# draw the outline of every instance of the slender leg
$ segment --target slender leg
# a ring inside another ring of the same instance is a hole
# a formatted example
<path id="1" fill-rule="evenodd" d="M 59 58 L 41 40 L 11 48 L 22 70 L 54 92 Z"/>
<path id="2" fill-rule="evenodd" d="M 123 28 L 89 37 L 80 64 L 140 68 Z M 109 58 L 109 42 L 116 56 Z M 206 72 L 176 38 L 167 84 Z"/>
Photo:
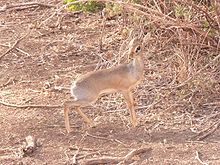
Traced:
<path id="1" fill-rule="evenodd" d="M 77 106 L 76 111 L 83 119 L 86 123 L 92 126 L 94 125 L 91 119 L 88 118 L 80 109 L 80 107 L 78 107 Z"/>
<path id="2" fill-rule="evenodd" d="M 136 114 L 134 108 L 134 102 L 132 94 L 132 92 L 128 91 L 123 91 L 123 93 L 122 93 L 127 103 L 128 108 L 130 112 L 131 118 L 131 122 L 134 127 L 138 126 L 137 125 L 137 119 Z"/>
<path id="3" fill-rule="evenodd" d="M 94 126 L 94 125 L 91 119 L 88 118 L 80 109 L 79 103 L 75 101 L 66 101 L 64 104 L 64 113 L 65 123 L 65 127 L 68 133 L 71 131 L 69 121 L 69 113 L 70 107 L 75 106 L 74 108 L 75 108 L 74 110 L 81 116 L 86 123 L 92 126 Z"/>
<path id="4" fill-rule="evenodd" d="M 68 104 L 69 102 L 68 101 L 64 103 L 64 115 L 65 123 L 65 127 L 67 131 L 68 134 L 70 131 L 69 117 L 69 105 Z"/>

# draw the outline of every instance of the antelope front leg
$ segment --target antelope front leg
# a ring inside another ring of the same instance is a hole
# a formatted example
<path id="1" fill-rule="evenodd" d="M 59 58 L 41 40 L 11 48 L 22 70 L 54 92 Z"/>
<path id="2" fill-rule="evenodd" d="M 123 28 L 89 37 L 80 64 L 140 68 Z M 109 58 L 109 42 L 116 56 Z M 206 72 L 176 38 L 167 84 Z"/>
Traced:
<path id="1" fill-rule="evenodd" d="M 76 111 L 83 119 L 87 124 L 93 127 L 94 125 L 93 121 L 84 114 L 80 109 L 80 107 L 78 107 L 77 106 Z"/>
<path id="2" fill-rule="evenodd" d="M 133 93 L 129 91 L 125 91 L 122 93 L 126 101 L 128 108 L 130 112 L 131 118 L 131 122 L 134 127 L 136 127 L 138 123 L 137 120 L 136 113 L 134 109 L 134 102 L 132 94 Z"/>
<path id="3" fill-rule="evenodd" d="M 69 117 L 69 109 L 70 107 L 69 106 L 70 102 L 68 101 L 64 103 L 64 115 L 65 123 L 65 127 L 67 131 L 67 133 L 70 133 L 71 129 L 70 130 Z"/>

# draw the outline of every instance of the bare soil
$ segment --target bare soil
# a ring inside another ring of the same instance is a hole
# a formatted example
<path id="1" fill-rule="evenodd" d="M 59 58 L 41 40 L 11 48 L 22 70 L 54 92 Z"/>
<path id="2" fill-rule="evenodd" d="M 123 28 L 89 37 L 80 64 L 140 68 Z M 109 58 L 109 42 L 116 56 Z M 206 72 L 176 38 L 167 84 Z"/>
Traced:
<path id="1" fill-rule="evenodd" d="M 48 164 L 58 165 L 63 164 L 71 164 L 75 158 L 78 164 L 90 158 L 97 158 L 105 156 L 112 157 L 122 157 L 128 154 L 131 150 L 145 147 L 152 149 L 143 156 L 137 156 L 132 159 L 133 164 L 186 164 L 198 165 L 202 163 L 212 165 L 220 164 L 220 129 L 216 130 L 201 141 L 196 140 L 195 136 L 201 131 L 219 119 L 219 108 L 213 110 L 217 115 L 208 121 L 204 116 L 204 121 L 197 125 L 195 121 L 191 119 L 191 113 L 173 108 L 167 111 L 163 108 L 163 103 L 159 103 L 156 107 L 149 107 L 157 93 L 152 93 L 148 86 L 157 83 L 157 79 L 148 80 L 150 72 L 146 70 L 151 61 L 146 58 L 145 62 L 146 68 L 145 79 L 134 92 L 139 124 L 137 128 L 132 128 L 123 98 L 118 93 L 102 97 L 94 106 L 82 110 L 95 121 L 96 126 L 92 128 L 87 126 L 79 116 L 72 111 L 70 117 L 72 132 L 67 135 L 64 125 L 63 108 L 22 108 L 5 106 L 0 104 L 0 165 L 21 164 L 33 165 Z M 26 35 L 13 49 L 0 59 L 0 100 L 9 103 L 19 105 L 60 105 L 70 98 L 69 90 L 59 90 L 54 87 L 69 87 L 72 81 L 79 75 L 96 69 L 102 57 L 108 60 L 112 54 L 117 54 L 123 37 L 117 34 L 121 26 L 116 20 L 109 20 L 105 29 L 103 45 L 103 51 L 99 52 L 99 40 L 101 33 L 101 26 L 102 20 L 100 14 L 72 13 L 64 10 L 57 15 L 48 19 L 57 9 L 40 6 L 19 10 L 7 10 L 0 13 L 0 55 L 2 55 L 20 38 Z M 22 148 L 25 138 L 30 135 L 35 137 L 39 144 L 32 154 L 24 154 Z M 199 119 L 204 115 L 211 114 L 209 109 L 205 107 L 197 114 Z M 56 6 L 60 1 L 55 0 L 50 3 Z M 5 1 L 0 1 L 0 6 L 5 5 Z M 15 3 L 25 2 L 20 0 Z"/>

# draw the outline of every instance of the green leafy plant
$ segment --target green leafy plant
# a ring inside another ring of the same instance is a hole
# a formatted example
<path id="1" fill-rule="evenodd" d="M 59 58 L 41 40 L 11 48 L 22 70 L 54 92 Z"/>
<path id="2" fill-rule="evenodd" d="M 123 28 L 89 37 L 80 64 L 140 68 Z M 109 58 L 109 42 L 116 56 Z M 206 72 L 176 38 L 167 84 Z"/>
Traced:
<path id="1" fill-rule="evenodd" d="M 105 7 L 105 4 L 101 2 L 91 1 L 93 0 L 85 2 L 80 2 L 73 4 L 69 5 L 68 8 L 68 9 L 73 11 L 77 11 L 81 10 L 87 12 L 95 12 L 101 10 Z M 64 4 L 67 4 L 71 2 L 75 2 L 78 0 L 64 0 Z"/>
<path id="2" fill-rule="evenodd" d="M 112 16 L 120 14 L 123 10 L 123 7 L 119 4 L 115 3 L 111 3 L 107 2 L 105 5 L 105 10 L 111 18 Z"/>
<path id="3" fill-rule="evenodd" d="M 107 3 L 102 2 L 98 2 L 90 0 L 86 2 L 80 2 L 73 4 L 69 5 L 68 8 L 68 9 L 73 11 L 77 11 L 81 10 L 87 12 L 94 12 L 99 11 L 105 8 L 109 11 L 110 11 L 114 14 L 116 15 L 122 12 L 123 9 L 121 5 L 116 3 L 111 3 L 107 2 Z M 64 0 L 63 3 L 66 4 L 73 2 L 75 2 L 78 0 Z M 135 3 L 139 3 L 142 1 L 138 0 L 128 0 L 128 2 Z"/>
<path id="4" fill-rule="evenodd" d="M 179 18 L 190 18 L 191 16 L 191 14 L 188 8 L 184 6 L 177 4 L 179 5 L 176 5 L 174 9 L 175 13 L 175 16 Z"/>
<path id="5" fill-rule="evenodd" d="M 141 0 L 128 0 L 128 2 L 139 4 L 141 3 Z"/>

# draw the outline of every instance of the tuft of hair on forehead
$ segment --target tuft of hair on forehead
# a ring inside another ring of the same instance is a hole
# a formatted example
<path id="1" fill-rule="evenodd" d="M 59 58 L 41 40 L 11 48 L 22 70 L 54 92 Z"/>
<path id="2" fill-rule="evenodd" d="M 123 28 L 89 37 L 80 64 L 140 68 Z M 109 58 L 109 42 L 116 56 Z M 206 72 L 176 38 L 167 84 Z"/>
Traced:
<path id="1" fill-rule="evenodd" d="M 130 48 L 136 45 L 141 43 L 141 41 L 139 37 L 135 37 L 129 42 L 129 46 Z"/>

